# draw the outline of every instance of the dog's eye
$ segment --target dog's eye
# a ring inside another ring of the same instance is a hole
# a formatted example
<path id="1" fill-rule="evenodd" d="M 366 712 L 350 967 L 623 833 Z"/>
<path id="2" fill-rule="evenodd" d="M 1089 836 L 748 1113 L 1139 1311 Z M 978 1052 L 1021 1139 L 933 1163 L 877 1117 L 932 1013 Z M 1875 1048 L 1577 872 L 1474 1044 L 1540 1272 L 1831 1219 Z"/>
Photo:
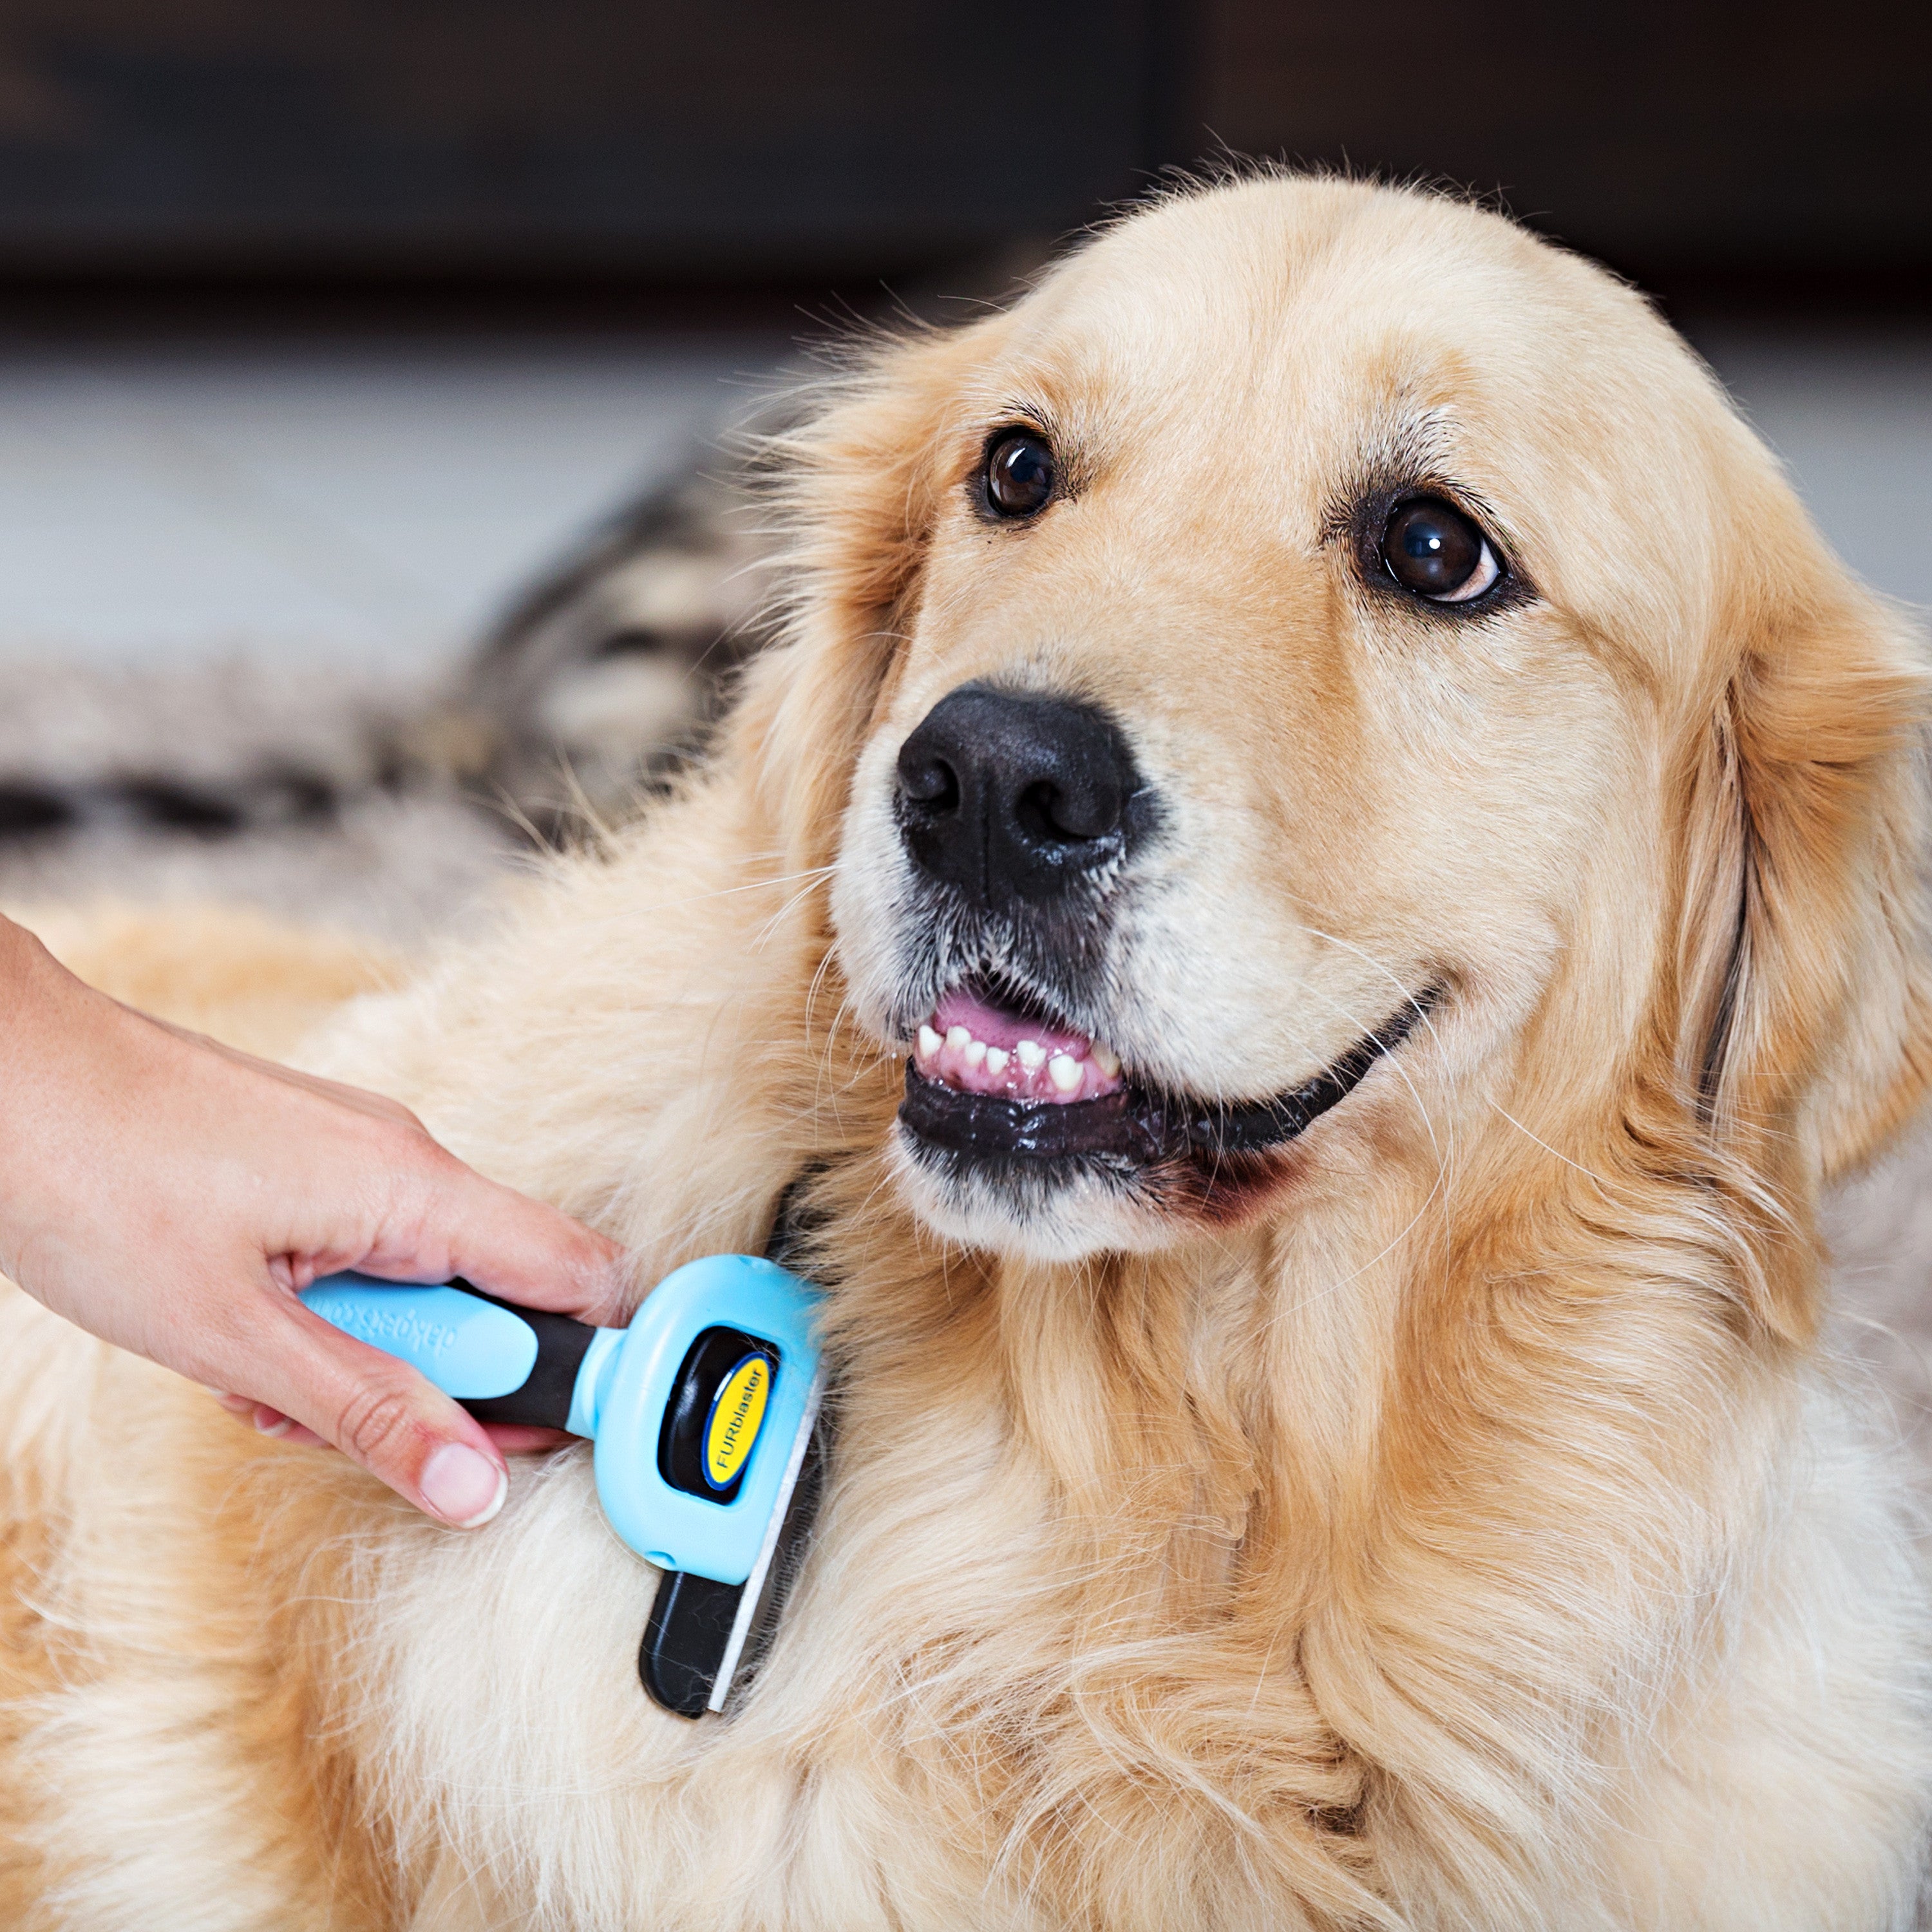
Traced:
<path id="1" fill-rule="evenodd" d="M 995 514 L 1008 519 L 1035 515 L 1050 499 L 1056 478 L 1054 454 L 1045 438 L 1036 431 L 1015 430 L 998 436 L 987 450 L 983 484 L 988 505 Z"/>
<path id="2" fill-rule="evenodd" d="M 1428 601 L 1450 604 L 1465 603 L 1480 597 L 1497 582 L 1502 572 L 1494 550 L 1480 530 L 1463 514 L 1438 497 L 1418 497 L 1400 503 L 1391 512 L 1382 537 L 1379 555 L 1389 575 L 1405 590 Z"/>

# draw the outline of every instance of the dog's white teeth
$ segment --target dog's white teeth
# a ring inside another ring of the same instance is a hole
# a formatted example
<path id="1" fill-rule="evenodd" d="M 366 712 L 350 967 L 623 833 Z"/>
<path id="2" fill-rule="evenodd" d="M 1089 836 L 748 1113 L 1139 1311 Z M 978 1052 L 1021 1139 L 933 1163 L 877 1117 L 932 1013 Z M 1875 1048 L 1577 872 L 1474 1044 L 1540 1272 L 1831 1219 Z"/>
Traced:
<path id="1" fill-rule="evenodd" d="M 916 1060 L 928 1073 L 969 1091 L 998 1091 L 1010 1068 L 1016 1077 L 1011 1090 L 1019 1096 L 1078 1098 L 1086 1090 L 1090 1066 L 1100 1081 L 1111 1082 L 1120 1075 L 1121 1061 L 1103 1041 L 1064 1043 L 1028 1038 L 1007 1046 L 994 1046 L 978 1037 L 971 1026 L 961 1022 L 941 1027 L 938 1013 L 916 1030 Z"/>

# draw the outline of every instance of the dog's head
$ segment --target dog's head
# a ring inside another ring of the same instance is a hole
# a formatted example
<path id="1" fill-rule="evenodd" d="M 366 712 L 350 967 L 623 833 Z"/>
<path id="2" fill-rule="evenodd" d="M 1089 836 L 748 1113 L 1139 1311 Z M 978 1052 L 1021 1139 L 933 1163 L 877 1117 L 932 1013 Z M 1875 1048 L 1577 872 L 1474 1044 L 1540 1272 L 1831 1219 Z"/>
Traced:
<path id="1" fill-rule="evenodd" d="M 1911 639 L 1823 549 L 1777 469 L 1696 360 L 1634 295 L 1497 218 L 1436 198 L 1338 182 L 1271 178 L 1174 197 L 1119 223 L 1004 314 L 879 355 L 805 438 L 805 596 L 796 644 L 768 683 L 758 753 L 802 865 L 832 862 L 837 956 L 860 1023 L 907 1058 L 898 1164 L 920 1213 L 952 1238 L 1048 1258 L 1142 1246 L 1278 1208 L 1313 1177 L 1411 1154 L 1435 1166 L 1498 1120 L 1575 1159 L 1630 1127 L 1634 1094 L 1696 1141 L 1781 1184 L 1857 1153 L 1916 1096 L 1908 1040 L 1919 1022 L 1909 839 L 1920 676 Z"/>

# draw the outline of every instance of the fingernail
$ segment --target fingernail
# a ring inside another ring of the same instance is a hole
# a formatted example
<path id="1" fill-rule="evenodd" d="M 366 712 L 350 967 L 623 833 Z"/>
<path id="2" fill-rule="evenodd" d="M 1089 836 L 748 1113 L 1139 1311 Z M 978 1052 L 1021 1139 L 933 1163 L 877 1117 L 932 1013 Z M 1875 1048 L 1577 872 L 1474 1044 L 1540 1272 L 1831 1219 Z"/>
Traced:
<path id="1" fill-rule="evenodd" d="M 422 1501 L 431 1512 L 454 1526 L 470 1528 L 485 1524 L 499 1512 L 507 1496 L 508 1475 L 484 1456 L 466 1445 L 453 1442 L 439 1448 L 425 1463 L 419 1483 Z"/>

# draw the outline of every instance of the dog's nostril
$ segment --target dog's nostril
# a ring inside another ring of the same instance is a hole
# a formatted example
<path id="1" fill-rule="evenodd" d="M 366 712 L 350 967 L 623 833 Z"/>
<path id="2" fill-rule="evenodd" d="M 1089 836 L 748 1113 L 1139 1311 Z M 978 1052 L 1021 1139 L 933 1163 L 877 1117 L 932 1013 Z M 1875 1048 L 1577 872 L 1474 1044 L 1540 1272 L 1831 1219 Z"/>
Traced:
<path id="1" fill-rule="evenodd" d="M 898 789 L 903 799 L 934 814 L 956 810 L 960 802 L 961 791 L 958 775 L 950 764 L 938 757 L 914 755 L 910 742 L 898 761 Z"/>
<path id="2" fill-rule="evenodd" d="M 1121 800 L 1112 788 L 1090 786 L 1069 789 L 1052 782 L 1041 782 L 1024 788 L 1015 802 L 1014 815 L 1022 832 L 1039 841 L 1072 844 L 1104 838 L 1118 828 L 1121 814 Z"/>

